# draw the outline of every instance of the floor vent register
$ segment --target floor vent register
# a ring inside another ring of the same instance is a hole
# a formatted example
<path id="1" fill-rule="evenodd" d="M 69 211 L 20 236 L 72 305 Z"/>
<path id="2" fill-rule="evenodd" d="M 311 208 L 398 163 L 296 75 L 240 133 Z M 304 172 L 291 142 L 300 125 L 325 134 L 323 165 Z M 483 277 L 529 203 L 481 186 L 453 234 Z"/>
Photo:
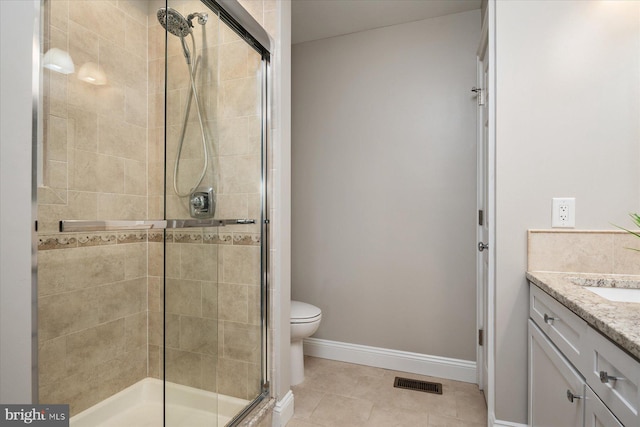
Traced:
<path id="1" fill-rule="evenodd" d="M 399 377 L 395 377 L 394 386 L 396 388 L 418 391 L 429 393 L 438 394 L 442 394 L 442 384 L 440 383 L 431 382 L 418 380 Z"/>

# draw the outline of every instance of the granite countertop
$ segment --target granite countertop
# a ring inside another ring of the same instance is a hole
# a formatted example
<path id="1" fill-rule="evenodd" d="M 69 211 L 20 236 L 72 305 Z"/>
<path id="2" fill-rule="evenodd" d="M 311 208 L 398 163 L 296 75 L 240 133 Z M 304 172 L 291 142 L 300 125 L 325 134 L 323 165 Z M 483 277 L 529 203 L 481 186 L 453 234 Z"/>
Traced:
<path id="1" fill-rule="evenodd" d="M 527 279 L 539 287 L 548 294 L 575 313 L 593 327 L 602 333 L 640 361 L 640 303 L 610 301 L 585 289 L 583 286 L 637 287 L 640 282 L 640 276 L 609 275 L 556 272 L 545 272 L 533 271 L 526 274 Z"/>

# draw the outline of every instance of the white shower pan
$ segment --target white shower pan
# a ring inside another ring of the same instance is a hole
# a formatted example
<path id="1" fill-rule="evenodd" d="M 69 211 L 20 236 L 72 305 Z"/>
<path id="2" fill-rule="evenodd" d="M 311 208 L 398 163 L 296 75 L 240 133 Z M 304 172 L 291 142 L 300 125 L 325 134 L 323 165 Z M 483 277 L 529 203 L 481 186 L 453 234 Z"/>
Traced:
<path id="1" fill-rule="evenodd" d="M 163 427 L 163 380 L 151 378 L 145 378 L 116 394 L 70 418 L 70 427 L 120 427 L 125 426 L 148 427 Z M 166 427 L 225 426 L 232 418 L 248 405 L 249 401 L 172 383 L 167 383 L 167 394 Z"/>

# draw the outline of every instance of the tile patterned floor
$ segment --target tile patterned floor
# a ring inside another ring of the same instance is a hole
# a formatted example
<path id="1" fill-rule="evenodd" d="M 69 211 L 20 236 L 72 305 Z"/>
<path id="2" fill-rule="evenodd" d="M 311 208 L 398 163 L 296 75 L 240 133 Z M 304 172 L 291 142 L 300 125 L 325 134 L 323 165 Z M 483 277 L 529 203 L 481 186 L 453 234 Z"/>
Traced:
<path id="1" fill-rule="evenodd" d="M 311 357 L 306 356 L 305 361 L 305 381 L 301 384 L 293 387 L 295 412 L 287 427 L 457 427 L 486 427 L 487 411 L 483 395 L 476 385 L 472 384 L 411 374 Z M 438 395 L 394 388 L 393 383 L 396 376 L 439 382 L 443 384 L 443 395 Z"/>

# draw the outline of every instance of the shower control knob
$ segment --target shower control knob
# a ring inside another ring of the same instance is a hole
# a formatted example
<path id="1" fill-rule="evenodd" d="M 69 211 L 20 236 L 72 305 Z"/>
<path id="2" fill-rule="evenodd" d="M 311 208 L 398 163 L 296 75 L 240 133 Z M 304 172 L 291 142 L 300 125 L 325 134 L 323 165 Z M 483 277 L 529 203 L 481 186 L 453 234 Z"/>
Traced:
<path id="1" fill-rule="evenodd" d="M 197 195 L 192 198 L 191 202 L 194 208 L 199 209 L 206 209 L 207 207 L 207 200 L 205 196 L 203 195 Z"/>
<path id="2" fill-rule="evenodd" d="M 214 191 L 212 187 L 202 187 L 194 190 L 191 194 L 189 201 L 190 216 L 193 218 L 203 219 L 208 218 L 214 218 L 216 204 Z"/>

